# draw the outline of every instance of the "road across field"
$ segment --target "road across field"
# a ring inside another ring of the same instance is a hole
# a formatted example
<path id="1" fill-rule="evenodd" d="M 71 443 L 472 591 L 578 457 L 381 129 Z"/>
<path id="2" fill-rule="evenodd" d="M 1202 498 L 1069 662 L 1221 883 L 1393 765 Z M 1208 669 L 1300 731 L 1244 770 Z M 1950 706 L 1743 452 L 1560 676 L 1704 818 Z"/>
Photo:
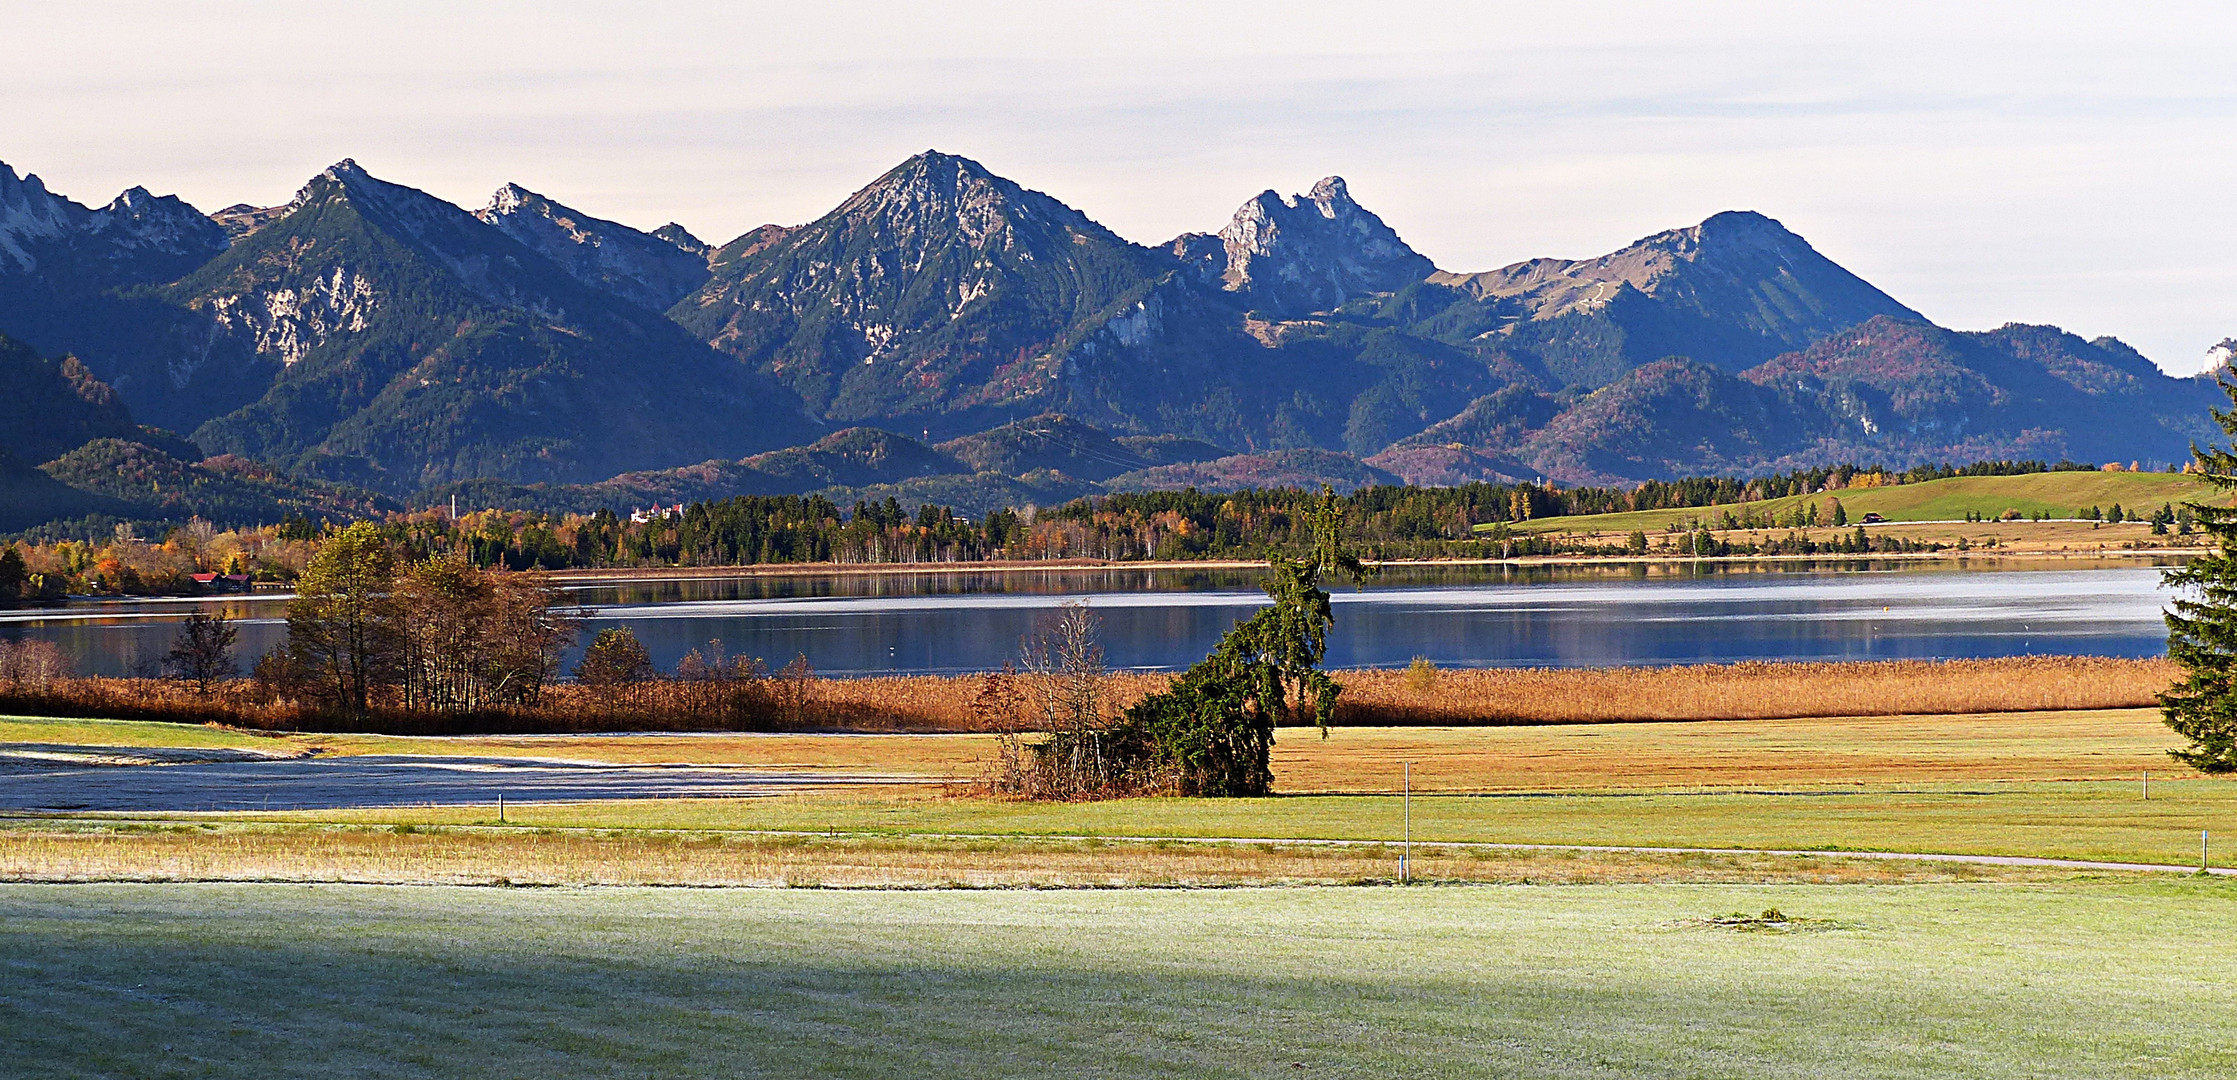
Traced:
<path id="1" fill-rule="evenodd" d="M 927 782 L 923 777 L 878 773 L 774 770 L 747 766 L 604 763 L 497 757 L 382 755 L 327 757 L 263 755 L 240 751 L 0 744 L 0 811 L 221 811 L 327 809 L 440 805 L 528 804 L 604 800 L 772 796 L 828 787 Z"/>

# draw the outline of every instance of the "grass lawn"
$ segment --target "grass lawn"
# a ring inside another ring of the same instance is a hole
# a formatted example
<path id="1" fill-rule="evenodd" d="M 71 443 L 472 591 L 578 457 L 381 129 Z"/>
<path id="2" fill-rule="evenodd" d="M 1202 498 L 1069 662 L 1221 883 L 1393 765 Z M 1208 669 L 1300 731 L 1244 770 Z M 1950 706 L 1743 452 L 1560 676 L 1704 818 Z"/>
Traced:
<path id="1" fill-rule="evenodd" d="M 2013 509 L 2030 516 L 2040 512 L 2055 518 L 2079 518 L 2093 506 L 2106 511 L 2117 503 L 2126 511 L 2148 514 L 2163 505 L 2194 501 L 2212 502 L 2226 498 L 2198 477 L 2177 473 L 2048 472 L 2009 477 L 1955 477 L 1915 484 L 1873 488 L 1853 488 L 1825 494 L 1791 496 L 1746 504 L 1760 516 L 1788 513 L 1815 500 L 1830 515 L 1830 499 L 1839 499 L 1853 524 L 1861 521 L 1865 513 L 1878 513 L 1891 522 L 1962 520 L 1969 511 L 1993 518 Z M 1530 532 L 1627 532 L 1636 528 L 1651 532 L 1694 521 L 1716 522 L 1727 509 L 1738 515 L 1739 503 L 1717 506 L 1531 519 L 1516 528 Z"/>
<path id="2" fill-rule="evenodd" d="M 1398 787 L 1402 761 L 1413 761 L 1416 791 L 1644 791 L 1708 787 L 2128 778 L 2149 770 L 2176 773 L 2164 750 L 2175 741 L 2152 709 L 2077 709 L 2040 712 L 1468 727 L 1336 728 L 1325 739 L 1312 727 L 1279 730 L 1273 758 L 1277 790 L 1289 793 L 1386 792 Z M 406 737 L 367 735 L 271 735 L 178 724 L 0 717 L 0 742 L 103 746 L 239 747 L 285 753 L 504 756 L 604 761 L 745 764 L 775 767 L 968 779 L 995 750 L 989 735 L 675 735 Z"/>
<path id="3" fill-rule="evenodd" d="M 1293 794 L 1266 800 L 1145 799 L 1086 804 L 1037 804 L 868 787 L 786 798 L 617 802 L 510 807 L 505 841 L 480 836 L 448 853 L 432 840 L 317 832 L 318 825 L 496 827 L 495 806 L 225 815 L 190 819 L 306 826 L 311 832 L 138 832 L 135 819 L 104 817 L 81 828 L 25 817 L 0 827 L 0 875 L 26 879 L 176 877 L 595 882 L 840 880 L 871 883 L 854 870 L 881 857 L 896 867 L 894 883 L 1055 881 L 1028 873 L 1042 856 L 1015 848 L 959 862 L 937 851 L 838 852 L 848 872 L 820 879 L 801 852 L 720 848 L 723 859 L 696 870 L 682 864 L 677 835 L 734 844 L 744 831 L 802 831 L 891 838 L 945 834 L 1395 840 L 1400 832 L 1399 762 L 1415 761 L 1414 835 L 1418 840 L 1963 853 L 2193 864 L 2204 828 L 2237 863 L 2237 783 L 2180 772 L 2163 755 L 2172 738 L 2150 709 L 1942 716 L 1456 728 L 1338 729 L 1325 741 L 1310 729 L 1285 729 L 1276 743 L 1277 787 Z M 276 739 L 199 728 L 70 722 L 0 726 L 0 738 L 132 744 L 202 740 L 348 751 L 534 754 L 624 760 L 700 760 L 964 776 L 986 736 L 759 736 L 421 740 L 317 736 Z M 1346 865 L 1203 868 L 1125 855 L 1100 877 L 1084 862 L 1066 862 L 1064 881 L 1340 880 L 1369 874 Z M 603 832 L 604 846 L 533 853 L 535 829 Z M 1457 868 L 1455 876 L 1508 880 L 1531 872 L 1482 866 Z M 2145 769 L 2156 773 L 2149 802 L 2137 783 Z M 525 872 L 508 876 L 503 858 L 518 858 Z"/>
<path id="4" fill-rule="evenodd" d="M 1940 852 L 2196 864 L 2200 829 L 2225 837 L 2218 865 L 2237 863 L 2237 785 L 2221 780 L 2195 779 L 2154 784 L 2150 802 L 2141 801 L 2135 784 L 2105 782 L 1870 787 L 1847 791 L 1507 796 L 1417 796 L 1412 803 L 1413 837 L 1430 841 Z M 1014 836 L 1231 837 L 1397 841 L 1403 812 L 1396 796 L 1302 796 L 1256 800 L 1137 799 L 1085 804 L 1021 803 L 1001 800 L 869 793 L 764 799 L 635 801 L 510 808 L 507 822 L 518 826 L 604 830 L 787 830 L 896 836 L 953 833 Z M 496 825 L 494 806 L 229 815 L 232 820 L 429 825 Z"/>
<path id="5" fill-rule="evenodd" d="M 2183 880 L 2057 885 L 1471 887 L 1343 890 L 900 892 L 480 889 L 248 885 L 0 886 L 0 1030 L 10 1076 L 260 1077 L 265 1076 L 928 1076 L 2221 1077 L 2237 1073 L 2237 1015 L 2227 1007 L 2237 968 L 2237 885 Z M 1798 921 L 1756 930 L 1708 920 L 1773 908 Z"/>

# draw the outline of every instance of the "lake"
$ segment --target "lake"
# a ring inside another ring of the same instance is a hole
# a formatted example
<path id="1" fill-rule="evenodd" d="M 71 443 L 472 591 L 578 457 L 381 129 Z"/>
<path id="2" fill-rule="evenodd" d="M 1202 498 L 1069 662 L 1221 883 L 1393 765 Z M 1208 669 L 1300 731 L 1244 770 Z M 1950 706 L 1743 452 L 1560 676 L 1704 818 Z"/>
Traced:
<path id="1" fill-rule="evenodd" d="M 2146 657 L 2166 650 L 2158 567 L 2131 564 L 2042 569 L 1976 561 L 1831 567 L 1788 564 L 1721 564 L 1605 567 L 1393 567 L 1364 590 L 1337 589 L 1328 663 L 1336 667 L 1398 667 L 1421 655 L 1445 667 L 1658 665 L 1749 660 L 1860 660 L 2064 654 Z M 608 625 L 631 627 L 664 668 L 709 639 L 777 666 L 798 653 L 823 674 L 952 673 L 992 669 L 1017 656 L 1019 640 L 1065 601 L 1085 601 L 1100 617 L 1108 663 L 1119 668 L 1172 671 L 1202 657 L 1222 633 L 1262 603 L 1257 570 L 1067 570 L 889 575 L 833 574 L 598 583 L 569 590 L 591 612 L 586 635 Z M 121 675 L 150 670 L 168 647 L 178 619 L 197 607 L 226 610 L 241 620 L 243 664 L 283 638 L 284 597 L 196 600 L 87 600 L 50 608 L 0 612 L 0 638 L 58 642 L 81 673 Z"/>

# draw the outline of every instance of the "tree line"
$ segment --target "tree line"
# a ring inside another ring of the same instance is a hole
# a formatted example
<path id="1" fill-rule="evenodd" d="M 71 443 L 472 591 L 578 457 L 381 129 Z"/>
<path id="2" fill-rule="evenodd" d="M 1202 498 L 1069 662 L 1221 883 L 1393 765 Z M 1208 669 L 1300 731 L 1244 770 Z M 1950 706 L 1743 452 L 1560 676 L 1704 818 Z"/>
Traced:
<path id="1" fill-rule="evenodd" d="M 1220 493 L 1189 490 L 1098 495 L 1039 509 L 1000 509 L 976 518 L 934 503 L 908 507 L 892 497 L 842 506 L 820 495 L 744 496 L 690 503 L 683 510 L 624 517 L 608 509 L 585 515 L 484 511 L 453 518 L 437 509 L 393 516 L 378 525 L 387 539 L 415 557 L 457 553 L 476 566 L 555 570 L 604 567 L 711 566 L 824 562 L 858 564 L 1089 558 L 1111 560 L 1255 558 L 1270 549 L 1295 555 L 1310 549 L 1317 492 L 1280 487 Z M 2071 462 L 1993 461 L 1904 469 L 1841 465 L 1752 478 L 1708 477 L 1611 487 L 1470 483 L 1450 487 L 1368 486 L 1338 497 L 1349 543 L 1369 559 L 1552 553 L 1566 541 L 1517 537 L 1479 528 L 1549 517 L 1746 503 L 1795 495 L 1915 483 L 1957 476 L 2009 475 L 2094 468 Z"/>

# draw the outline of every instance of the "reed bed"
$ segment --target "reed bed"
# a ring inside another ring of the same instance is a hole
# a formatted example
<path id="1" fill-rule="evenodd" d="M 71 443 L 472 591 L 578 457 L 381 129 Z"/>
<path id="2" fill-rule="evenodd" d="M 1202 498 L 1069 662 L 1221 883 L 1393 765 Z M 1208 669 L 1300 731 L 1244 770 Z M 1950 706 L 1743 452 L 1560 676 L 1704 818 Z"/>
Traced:
<path id="1" fill-rule="evenodd" d="M 1655 668 L 1470 670 L 1347 671 L 1338 676 L 1344 688 L 1336 722 L 1343 725 L 1390 726 L 1764 719 L 2084 710 L 2146 707 L 2175 680 L 2178 671 L 2168 660 L 2083 657 L 2026 657 L 1982 660 L 1861 662 L 1759 662 Z"/>
<path id="2" fill-rule="evenodd" d="M 2023 657 L 1985 660 L 1853 662 L 1764 662 L 1648 668 L 1438 670 L 1420 665 L 1408 670 L 1348 670 L 1335 674 L 1343 689 L 1334 723 L 1341 726 L 1434 726 L 1957 714 L 2149 707 L 2177 675 L 2169 660 L 2084 657 Z M 973 710 L 984 676 L 819 680 L 813 694 L 821 717 L 834 728 L 862 731 L 987 731 L 995 728 Z M 1120 709 L 1168 684 L 1166 674 L 1112 674 L 1105 699 Z"/>
<path id="3" fill-rule="evenodd" d="M 525 829 L 139 826 L 95 829 L 12 828 L 0 834 L 0 882 L 233 881 L 549 886 L 731 886 L 854 888 L 1021 888 L 1199 887 L 1376 882 L 1396 877 L 1397 846 L 1347 846 L 910 838 L 750 836 L 676 833 L 626 835 Z M 1987 880 L 2052 880 L 2073 875 L 2058 871 L 1823 857 L 1510 850 L 1423 844 L 1414 847 L 1408 870 L 1417 880 L 1555 884 L 1615 882 L 1791 882 L 1890 883 Z"/>
<path id="4" fill-rule="evenodd" d="M 1448 726 L 1958 714 L 2149 707 L 2177 675 L 2170 661 L 2080 657 L 2025 657 L 1989 660 L 1789 663 L 1767 662 L 1652 668 L 1448 670 L 1355 670 L 1336 673 L 1344 691 L 1333 723 L 1339 726 Z M 625 703 L 573 683 L 551 687 L 538 705 L 464 713 L 377 711 L 362 723 L 324 716 L 297 703 L 260 695 L 248 679 L 225 683 L 205 697 L 185 683 L 157 679 L 61 678 L 35 685 L 0 682 L 0 714 L 219 724 L 247 729 L 429 735 L 520 734 L 706 730 L 949 733 L 989 732 L 1020 724 L 1020 719 L 989 716 L 976 707 L 986 675 L 813 679 L 789 688 L 765 678 L 768 707 L 727 711 L 702 707 L 703 688 L 679 681 L 647 684 Z M 1116 673 L 1109 676 L 1102 699 L 1113 713 L 1168 684 L 1168 674 Z"/>

